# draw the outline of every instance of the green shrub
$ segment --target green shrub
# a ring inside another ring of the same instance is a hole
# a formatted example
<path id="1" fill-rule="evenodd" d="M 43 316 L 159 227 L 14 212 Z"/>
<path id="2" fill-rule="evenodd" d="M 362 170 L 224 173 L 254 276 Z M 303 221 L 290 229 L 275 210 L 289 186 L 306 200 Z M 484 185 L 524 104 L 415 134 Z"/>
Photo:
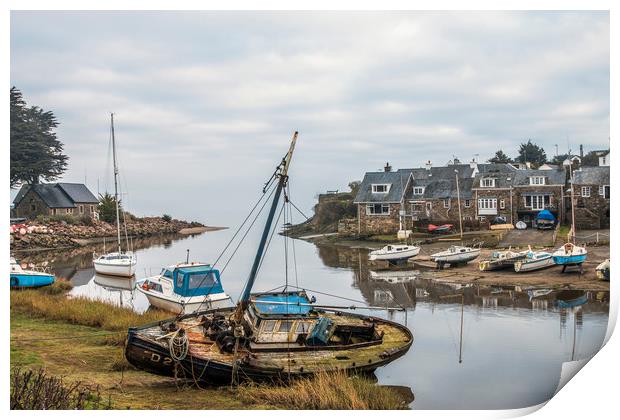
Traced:
<path id="1" fill-rule="evenodd" d="M 172 221 L 172 217 L 171 216 L 167 214 L 163 214 L 162 219 L 163 221 L 168 223 Z"/>

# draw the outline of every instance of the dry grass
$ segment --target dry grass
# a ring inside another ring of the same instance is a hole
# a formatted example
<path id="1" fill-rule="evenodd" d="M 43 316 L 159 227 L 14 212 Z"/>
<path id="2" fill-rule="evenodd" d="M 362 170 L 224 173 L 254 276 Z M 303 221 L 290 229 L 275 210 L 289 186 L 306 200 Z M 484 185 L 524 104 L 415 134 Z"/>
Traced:
<path id="1" fill-rule="evenodd" d="M 320 373 L 311 377 L 297 380 L 289 384 L 284 384 L 280 386 L 244 385 L 239 387 L 238 392 L 243 399 L 255 404 L 264 404 L 291 409 L 338 409 L 349 410 L 408 409 L 407 404 L 399 394 L 391 389 L 378 386 L 368 379 L 348 376 L 345 372 L 340 372 Z"/>
<path id="2" fill-rule="evenodd" d="M 66 279 L 62 278 L 57 278 L 51 285 L 43 287 L 37 289 L 40 293 L 52 295 L 59 295 L 64 294 L 71 290 L 73 287 L 70 281 Z"/>
<path id="3" fill-rule="evenodd" d="M 43 289 L 36 290 L 11 290 L 10 295 L 11 310 L 34 317 L 41 317 L 46 319 L 63 321 L 74 324 L 99 328 L 118 333 L 104 338 L 105 344 L 123 344 L 128 328 L 172 317 L 170 313 L 158 310 L 148 311 L 141 315 L 128 308 L 120 307 L 85 298 L 68 298 L 64 295 L 57 293 L 50 294 Z"/>

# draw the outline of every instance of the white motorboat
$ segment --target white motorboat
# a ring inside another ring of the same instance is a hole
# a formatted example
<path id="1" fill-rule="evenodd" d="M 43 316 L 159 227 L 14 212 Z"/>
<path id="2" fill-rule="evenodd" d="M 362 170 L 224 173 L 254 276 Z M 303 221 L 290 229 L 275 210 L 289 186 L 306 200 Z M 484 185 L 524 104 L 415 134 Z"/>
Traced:
<path id="1" fill-rule="evenodd" d="M 552 254 L 554 260 L 556 264 L 561 265 L 579 265 L 586 261 L 587 255 L 587 251 L 585 247 L 577 246 L 571 243 L 567 243 Z"/>
<path id="2" fill-rule="evenodd" d="M 10 260 L 10 287 L 18 287 L 22 288 L 27 287 L 38 287 L 50 285 L 55 281 L 55 276 L 45 271 L 37 271 L 33 265 L 32 270 L 29 270 L 21 266 L 15 258 L 11 257 Z"/>
<path id="3" fill-rule="evenodd" d="M 479 257 L 481 251 L 480 248 L 469 247 L 456 245 L 452 245 L 446 250 L 430 255 L 431 260 L 435 262 L 440 266 L 447 264 L 454 265 L 467 263 Z"/>
<path id="4" fill-rule="evenodd" d="M 171 312 L 179 314 L 188 314 L 200 310 L 225 308 L 233 305 L 232 299 L 224 291 L 221 283 L 219 270 L 215 269 L 210 264 L 196 263 L 182 263 L 164 268 L 159 275 L 149 277 L 137 282 L 137 289 L 145 295 L 152 306 Z"/>
<path id="5" fill-rule="evenodd" d="M 551 267 L 555 265 L 552 254 L 548 252 L 543 251 L 537 252 L 529 251 L 526 256 L 526 258 L 515 262 L 514 265 L 514 272 L 527 272 L 546 268 Z"/>
<path id="6" fill-rule="evenodd" d="M 117 252 L 105 253 L 105 242 L 104 245 L 104 255 L 100 256 L 93 252 L 93 262 L 96 273 L 106 275 L 128 277 L 132 277 L 135 273 L 137 261 L 136 255 L 130 251 L 122 251 L 121 246 L 120 221 L 119 195 L 118 192 L 118 170 L 116 154 L 113 113 L 111 116 L 111 129 L 112 152 L 114 168 L 114 180 L 115 194 L 116 214 L 117 242 L 118 248 Z"/>
<path id="7" fill-rule="evenodd" d="M 380 249 L 369 252 L 369 260 L 374 261 L 378 260 L 393 261 L 404 260 L 418 255 L 420 251 L 420 247 L 412 245 L 388 245 Z"/>

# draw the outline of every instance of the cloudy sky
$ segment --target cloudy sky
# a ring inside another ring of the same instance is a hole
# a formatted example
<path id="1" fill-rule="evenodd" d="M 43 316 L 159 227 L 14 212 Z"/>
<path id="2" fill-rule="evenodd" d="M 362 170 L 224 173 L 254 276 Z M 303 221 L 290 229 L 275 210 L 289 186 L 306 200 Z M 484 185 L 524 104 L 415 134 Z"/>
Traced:
<path id="1" fill-rule="evenodd" d="M 317 193 L 330 189 L 345 190 L 349 181 L 363 178 L 364 171 L 380 169 L 387 160 L 396 168 L 422 166 L 427 159 L 441 165 L 453 158 L 487 160 L 499 148 L 514 157 L 520 142 L 531 138 L 553 156 L 557 143 L 561 154 L 569 148 L 601 149 L 609 147 L 609 14 L 605 12 L 412 12 L 386 13 L 312 12 L 57 12 L 11 12 L 11 83 L 21 89 L 27 102 L 54 111 L 61 124 L 57 132 L 71 160 L 64 181 L 85 182 L 95 192 L 112 186 L 108 153 L 109 112 L 114 112 L 127 209 L 138 215 L 167 213 L 216 225 L 234 225 L 243 217 L 285 151 L 293 131 L 300 131 L 298 147 L 291 170 L 293 202 L 308 212 Z"/>

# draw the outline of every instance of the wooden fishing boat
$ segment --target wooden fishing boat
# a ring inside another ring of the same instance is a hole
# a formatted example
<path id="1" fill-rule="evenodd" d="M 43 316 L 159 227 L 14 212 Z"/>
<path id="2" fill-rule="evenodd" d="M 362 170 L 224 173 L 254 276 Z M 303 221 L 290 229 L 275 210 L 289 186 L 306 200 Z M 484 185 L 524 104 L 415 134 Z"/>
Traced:
<path id="1" fill-rule="evenodd" d="M 370 372 L 404 355 L 412 344 L 413 336 L 406 327 L 396 323 L 366 315 L 343 312 L 357 307 L 319 305 L 302 290 L 288 291 L 288 284 L 279 292 L 251 293 L 256 276 L 264 256 L 276 210 L 283 190 L 287 187 L 288 171 L 297 137 L 295 132 L 289 150 L 272 177 L 277 186 L 269 193 L 271 179 L 262 192 L 274 196 L 249 276 L 238 303 L 235 307 L 205 310 L 143 326 L 129 329 L 125 353 L 127 360 L 137 368 L 163 375 L 188 378 L 197 381 L 220 383 L 235 383 L 246 380 L 282 380 L 322 372 L 341 370 L 352 372 Z"/>
<path id="2" fill-rule="evenodd" d="M 610 281 L 610 259 L 606 259 L 606 260 L 599 264 L 596 268 L 596 274 L 598 279 L 606 281 Z"/>
<path id="3" fill-rule="evenodd" d="M 219 271 L 208 264 L 191 262 L 193 263 L 182 263 L 163 268 L 159 275 L 149 277 L 137 282 L 137 289 L 146 296 L 151 306 L 175 313 L 191 313 L 201 309 L 223 308 L 232 306 L 233 303 L 229 295 L 224 292 L 222 285 Z"/>
<path id="4" fill-rule="evenodd" d="M 514 272 L 526 272 L 538 270 L 548 268 L 554 266 L 555 264 L 551 253 L 542 251 L 538 252 L 529 251 L 524 259 L 519 260 L 514 263 Z"/>
<path id="5" fill-rule="evenodd" d="M 369 260 L 372 261 L 384 260 L 385 261 L 396 261 L 405 260 L 414 257 L 418 255 L 420 251 L 420 247 L 411 245 L 388 245 L 380 249 L 369 252 Z"/>
<path id="6" fill-rule="evenodd" d="M 15 258 L 11 257 L 10 260 L 10 287 L 26 287 L 28 288 L 46 286 L 52 284 L 55 280 L 55 276 L 44 271 L 31 270 L 23 269 Z"/>
<path id="7" fill-rule="evenodd" d="M 464 264 L 479 257 L 481 251 L 479 247 L 478 248 L 454 245 L 445 250 L 431 255 L 430 257 L 433 262 L 437 263 L 437 267 L 442 267 L 446 264 L 455 265 Z"/>
<path id="8" fill-rule="evenodd" d="M 514 267 L 515 262 L 525 259 L 527 255 L 528 251 L 516 252 L 510 250 L 506 251 L 497 251 L 493 252 L 490 258 L 479 263 L 479 271 L 489 271 L 503 269 L 509 267 Z"/>

